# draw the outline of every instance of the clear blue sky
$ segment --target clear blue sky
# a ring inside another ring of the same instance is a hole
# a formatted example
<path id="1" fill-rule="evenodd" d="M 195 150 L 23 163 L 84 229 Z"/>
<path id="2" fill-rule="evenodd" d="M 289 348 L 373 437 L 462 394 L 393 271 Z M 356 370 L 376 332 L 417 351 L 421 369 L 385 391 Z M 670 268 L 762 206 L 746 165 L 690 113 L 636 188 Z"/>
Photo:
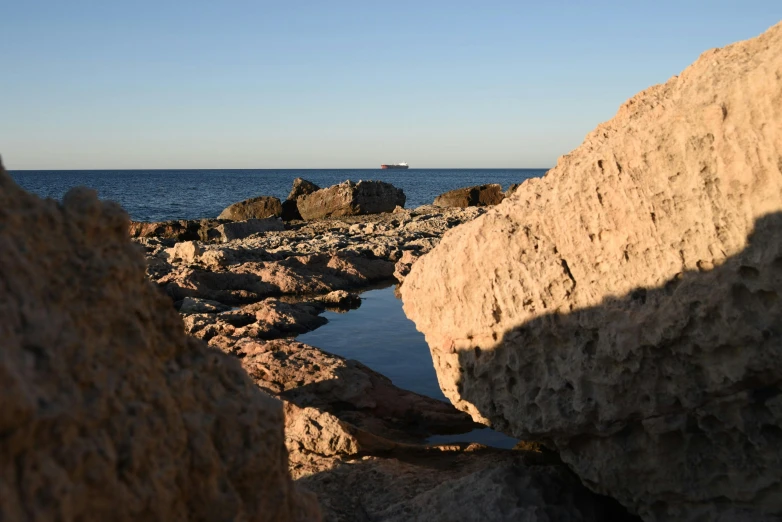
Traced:
<path id="1" fill-rule="evenodd" d="M 755 36 L 782 19 L 782 0 L 613 2 L 429 1 L 155 1 L 3 1 L 0 58 L 0 152 L 10 169 L 211 168 L 375 168 L 382 162 L 408 161 L 413 167 L 547 167 L 578 144 L 596 124 L 612 117 L 621 103 L 640 90 L 677 74 L 707 49 Z"/>

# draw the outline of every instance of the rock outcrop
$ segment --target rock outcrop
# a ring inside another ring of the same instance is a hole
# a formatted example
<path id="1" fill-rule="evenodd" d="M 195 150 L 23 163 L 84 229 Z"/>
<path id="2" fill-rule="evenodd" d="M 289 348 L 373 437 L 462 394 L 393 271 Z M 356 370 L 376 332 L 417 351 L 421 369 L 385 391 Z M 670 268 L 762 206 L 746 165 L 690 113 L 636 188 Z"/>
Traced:
<path id="1" fill-rule="evenodd" d="M 391 281 L 395 273 L 395 264 L 402 258 L 404 269 L 397 266 L 399 277 L 417 257 L 431 250 L 447 230 L 481 215 L 486 209 L 474 207 L 466 209 L 447 209 L 428 206 L 401 212 L 294 223 L 289 223 L 283 231 L 263 233 L 224 242 L 176 241 L 172 239 L 140 238 L 135 240 L 145 248 L 148 277 L 164 287 L 175 302 L 187 297 L 219 301 L 231 306 L 250 303 L 272 296 L 297 294 L 326 293 L 337 290 L 357 290 L 380 281 Z M 226 223 L 208 231 L 211 236 L 223 225 L 241 226 L 242 222 Z"/>
<path id="2" fill-rule="evenodd" d="M 261 196 L 234 203 L 222 211 L 218 218 L 222 220 L 243 221 L 253 219 L 262 219 L 274 217 L 280 217 L 282 213 L 282 203 L 278 198 L 269 196 Z"/>
<path id="3" fill-rule="evenodd" d="M 356 183 L 346 181 L 340 184 L 304 195 L 297 199 L 298 210 L 303 219 L 308 220 L 331 217 L 339 217 L 381 213 L 394 211 L 396 206 L 403 207 L 406 199 L 403 191 L 388 183 L 377 181 L 360 181 Z"/>
<path id="4" fill-rule="evenodd" d="M 302 178 L 295 178 L 292 185 L 292 188 L 286 200 L 296 200 L 301 197 L 308 195 L 321 189 L 320 187 L 313 183 Z"/>
<path id="5" fill-rule="evenodd" d="M 556 445 L 562 457 L 591 489 L 614 497 L 648 520 L 778 520 L 782 512 L 782 192 L 782 23 L 755 39 L 705 53 L 679 76 L 642 92 L 624 104 L 612 120 L 597 127 L 579 148 L 562 158 L 544 178 L 527 180 L 509 199 L 480 218 L 448 233 L 433 251 L 414 264 L 401 289 L 405 310 L 429 342 L 441 387 L 454 404 L 482 422 L 520 438 L 544 439 Z"/>
<path id="6" fill-rule="evenodd" d="M 499 184 L 487 184 L 484 185 L 462 188 L 449 191 L 438 196 L 434 200 L 433 205 L 440 207 L 454 207 L 489 206 L 497 205 L 502 202 L 505 196 Z"/>
<path id="7" fill-rule="evenodd" d="M 226 223 L 219 225 L 215 229 L 221 241 L 226 242 L 238 239 L 243 239 L 259 233 L 271 232 L 284 230 L 284 226 L 281 220 L 273 217 L 262 219 L 251 219 Z"/>
<path id="8" fill-rule="evenodd" d="M 342 463 L 327 471 L 301 478 L 298 482 L 316 493 L 321 501 L 326 519 L 336 522 L 368 521 L 372 520 L 402 522 L 414 521 L 495 522 L 517 521 L 534 522 L 624 522 L 637 521 L 611 499 L 591 494 L 564 465 L 546 461 L 534 452 L 493 450 L 476 444 L 465 447 L 451 445 L 413 451 L 409 449 L 391 451 L 390 458 L 365 457 Z M 344 447 L 346 438 L 340 437 L 335 440 Z"/>
<path id="9" fill-rule="evenodd" d="M 301 220 L 302 218 L 298 208 L 298 200 L 303 196 L 308 195 L 321 189 L 317 185 L 302 178 L 295 178 L 293 182 L 292 188 L 286 200 L 282 204 L 282 217 L 283 221 Z"/>
<path id="10" fill-rule="evenodd" d="M 131 221 L 129 227 L 129 235 L 133 238 L 147 238 L 154 237 L 168 239 L 174 239 L 179 241 L 202 240 L 207 240 L 206 232 L 210 229 L 220 224 L 217 220 L 205 219 L 203 220 L 175 220 L 159 222 L 139 222 Z"/>
<path id="11" fill-rule="evenodd" d="M 280 403 L 259 391 L 237 361 L 184 334 L 181 320 L 169 301 L 145 279 L 143 256 L 128 238 L 128 217 L 116 204 L 99 202 L 93 190 L 77 189 L 67 192 L 61 204 L 29 195 L 16 186 L 0 166 L 0 426 L 0 520 L 230 520 L 274 521 L 318 519 L 318 509 L 313 496 L 297 491 L 289 475 L 283 437 L 283 413 Z"/>

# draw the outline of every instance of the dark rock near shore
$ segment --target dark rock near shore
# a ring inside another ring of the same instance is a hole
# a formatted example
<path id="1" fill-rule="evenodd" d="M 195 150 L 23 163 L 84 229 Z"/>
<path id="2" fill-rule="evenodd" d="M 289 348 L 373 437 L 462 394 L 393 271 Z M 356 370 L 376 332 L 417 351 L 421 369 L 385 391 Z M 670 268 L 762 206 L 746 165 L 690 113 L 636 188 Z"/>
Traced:
<path id="1" fill-rule="evenodd" d="M 284 226 L 281 220 L 273 217 L 264 219 L 250 219 L 243 221 L 237 221 L 226 223 L 219 225 L 214 229 L 219 235 L 219 239 L 224 242 L 246 238 L 255 234 L 284 230 Z"/>
<path id="2" fill-rule="evenodd" d="M 612 499 L 595 495 L 588 491 L 563 464 L 545 460 L 539 453 L 527 451 L 503 451 L 475 444 L 466 446 L 453 444 L 430 448 L 396 448 L 385 453 L 385 458 L 369 457 L 335 465 L 329 469 L 300 478 L 298 482 L 317 494 L 327 520 L 338 522 L 380 521 L 406 522 L 410 521 L 489 522 L 521 521 L 528 522 L 640 522 Z M 301 471 L 295 467 L 292 472 L 296 477 Z"/>
<path id="3" fill-rule="evenodd" d="M 505 198 L 509 197 L 517 191 L 521 186 L 522 185 L 517 183 L 515 184 L 511 184 L 504 194 Z"/>
<path id="4" fill-rule="evenodd" d="M 302 220 L 302 217 L 298 208 L 298 201 L 302 196 L 306 196 L 321 189 L 317 185 L 301 178 L 296 178 L 293 183 L 292 189 L 287 198 L 282 204 L 282 217 L 284 221 Z"/>
<path id="5" fill-rule="evenodd" d="M 337 185 L 316 191 L 310 194 L 302 196 L 297 200 L 299 212 L 303 219 L 310 220 L 331 217 L 339 217 L 381 213 L 394 211 L 396 206 L 403 207 L 406 199 L 403 191 L 388 183 L 377 181 L 360 181 L 356 183 L 347 181 Z"/>
<path id="6" fill-rule="evenodd" d="M 100 201 L 91 189 L 71 189 L 60 203 L 31 196 L 16 186 L 0 165 L 0 417 L 0 520 L 78 520 L 82 521 L 201 520 L 295 521 L 320 519 L 313 495 L 301 493 L 290 479 L 285 449 L 282 404 L 257 389 L 237 361 L 184 334 L 181 320 L 169 301 L 145 279 L 142 253 L 128 238 L 128 217 L 116 204 Z"/>
<path id="7" fill-rule="evenodd" d="M 218 217 L 218 219 L 237 221 L 242 221 L 252 219 L 263 219 L 273 217 L 280 217 L 282 213 L 282 204 L 278 198 L 269 196 L 262 196 L 249 199 L 241 202 L 235 203 L 224 209 Z"/>
<path id="8" fill-rule="evenodd" d="M 321 189 L 320 187 L 313 183 L 302 178 L 294 178 L 293 185 L 291 191 L 286 200 L 296 200 L 301 197 L 311 194 Z"/>
<path id="9" fill-rule="evenodd" d="M 129 227 L 129 236 L 132 238 L 148 238 L 153 237 L 167 239 L 174 239 L 179 241 L 206 240 L 205 230 L 212 227 L 216 226 L 220 223 L 215 220 L 170 220 L 172 221 L 154 222 L 141 222 L 131 221 Z"/>
<path id="10" fill-rule="evenodd" d="M 503 193 L 499 184 L 488 184 L 484 185 L 457 189 L 442 194 L 436 197 L 433 204 L 439 207 L 457 207 L 486 206 L 492 206 L 501 203 L 505 196 Z"/>

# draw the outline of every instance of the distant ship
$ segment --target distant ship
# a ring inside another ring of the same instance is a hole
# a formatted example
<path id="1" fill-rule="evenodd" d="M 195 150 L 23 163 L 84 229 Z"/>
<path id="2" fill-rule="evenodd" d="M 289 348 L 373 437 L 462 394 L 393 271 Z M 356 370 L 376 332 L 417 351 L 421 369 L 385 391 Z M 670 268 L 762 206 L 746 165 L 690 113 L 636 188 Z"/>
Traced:
<path id="1" fill-rule="evenodd" d="M 392 164 L 383 164 L 381 165 L 381 169 L 408 169 L 408 164 L 403 162 L 402 163 Z"/>

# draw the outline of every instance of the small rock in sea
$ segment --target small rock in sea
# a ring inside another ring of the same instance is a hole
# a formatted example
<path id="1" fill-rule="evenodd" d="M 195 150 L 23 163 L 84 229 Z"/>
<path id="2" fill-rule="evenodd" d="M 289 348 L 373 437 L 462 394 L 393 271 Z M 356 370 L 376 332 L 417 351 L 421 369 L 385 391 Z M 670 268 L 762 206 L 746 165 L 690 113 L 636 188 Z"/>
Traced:
<path id="1" fill-rule="evenodd" d="M 316 297 L 316 300 L 332 308 L 353 309 L 358 308 L 361 303 L 361 299 L 357 294 L 348 292 L 344 290 L 335 290 L 323 296 Z"/>

